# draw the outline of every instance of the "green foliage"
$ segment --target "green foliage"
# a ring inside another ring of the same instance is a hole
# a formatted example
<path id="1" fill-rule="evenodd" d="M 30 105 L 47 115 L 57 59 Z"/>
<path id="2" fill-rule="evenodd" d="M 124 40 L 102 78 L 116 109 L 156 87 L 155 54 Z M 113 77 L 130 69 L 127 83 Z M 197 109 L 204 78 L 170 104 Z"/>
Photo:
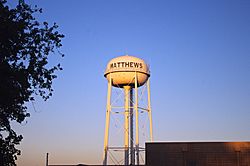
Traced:
<path id="1" fill-rule="evenodd" d="M 19 144 L 22 139 L 22 135 L 17 135 L 11 127 L 10 122 L 15 121 L 21 124 L 25 119 L 25 118 L 30 116 L 24 103 L 34 100 L 34 95 L 39 95 L 46 101 L 53 93 L 52 84 L 53 79 L 56 78 L 55 71 L 62 70 L 60 64 L 48 68 L 48 58 L 49 56 L 57 53 L 63 56 L 58 50 L 62 45 L 60 40 L 65 36 L 56 31 L 58 27 L 55 23 L 51 26 L 46 22 L 41 23 L 36 20 L 33 13 L 42 13 L 42 10 L 36 7 L 34 9 L 22 1 L 13 9 L 7 6 L 6 0 L 0 0 L 0 166 L 14 166 L 18 155 L 22 152 L 14 147 Z"/>

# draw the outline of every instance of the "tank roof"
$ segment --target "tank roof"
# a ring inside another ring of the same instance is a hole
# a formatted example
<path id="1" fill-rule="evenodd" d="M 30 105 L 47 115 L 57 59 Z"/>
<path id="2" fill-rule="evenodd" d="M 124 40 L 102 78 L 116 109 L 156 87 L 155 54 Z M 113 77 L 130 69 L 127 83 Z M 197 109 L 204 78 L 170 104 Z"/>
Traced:
<path id="1" fill-rule="evenodd" d="M 127 55 L 123 55 L 125 56 L 121 56 L 111 59 L 108 63 L 105 72 L 104 76 L 106 77 L 107 74 L 117 72 L 138 72 L 146 74 L 149 76 L 150 76 L 150 73 L 149 68 L 145 61 L 139 58 L 133 56 Z"/>

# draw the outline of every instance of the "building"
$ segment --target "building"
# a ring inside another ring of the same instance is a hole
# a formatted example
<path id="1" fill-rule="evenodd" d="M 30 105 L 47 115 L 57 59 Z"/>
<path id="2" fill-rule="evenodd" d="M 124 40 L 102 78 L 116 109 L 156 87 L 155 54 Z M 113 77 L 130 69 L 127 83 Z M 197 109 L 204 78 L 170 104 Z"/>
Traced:
<path id="1" fill-rule="evenodd" d="M 146 165 L 169 166 L 250 166 L 250 142 L 154 142 L 150 143 L 146 143 Z"/>

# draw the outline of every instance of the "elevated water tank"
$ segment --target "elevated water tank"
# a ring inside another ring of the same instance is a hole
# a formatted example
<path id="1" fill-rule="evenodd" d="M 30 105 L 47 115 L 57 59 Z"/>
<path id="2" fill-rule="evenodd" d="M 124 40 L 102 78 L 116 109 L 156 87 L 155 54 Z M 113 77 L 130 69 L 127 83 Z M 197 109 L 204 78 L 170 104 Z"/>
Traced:
<path id="1" fill-rule="evenodd" d="M 123 86 L 129 86 L 134 87 L 134 82 L 135 74 L 137 75 L 138 87 L 143 85 L 147 80 L 150 75 L 149 67 L 148 66 L 145 62 L 145 61 L 139 58 L 132 56 L 126 55 L 124 56 L 116 57 L 109 61 L 108 66 L 107 64 L 106 70 L 104 75 L 107 79 L 109 81 L 111 75 L 112 81 L 112 86 L 123 88 Z"/>

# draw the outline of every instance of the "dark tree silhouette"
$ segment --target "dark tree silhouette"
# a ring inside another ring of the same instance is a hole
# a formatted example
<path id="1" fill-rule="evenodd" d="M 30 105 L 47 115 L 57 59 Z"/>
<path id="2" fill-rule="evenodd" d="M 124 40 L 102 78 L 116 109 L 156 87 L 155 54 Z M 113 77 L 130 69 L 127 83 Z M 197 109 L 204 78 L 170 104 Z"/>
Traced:
<path id="1" fill-rule="evenodd" d="M 25 104 L 26 103 L 34 100 L 34 95 L 39 95 L 46 101 L 52 94 L 52 82 L 55 77 L 56 79 L 55 70 L 62 70 L 60 64 L 54 66 L 48 65 L 48 57 L 53 54 L 58 54 L 64 56 L 57 50 L 62 46 L 61 39 L 65 36 L 56 31 L 58 27 L 55 23 L 50 27 L 47 22 L 39 23 L 34 16 L 35 13 L 42 13 L 42 9 L 37 8 L 36 6 L 33 8 L 24 2 L 20 0 L 18 5 L 14 8 L 11 8 L 7 5 L 6 0 L 0 0 L 0 166 L 14 166 L 18 155 L 22 152 L 14 146 L 19 145 L 23 135 L 18 135 L 11 127 L 10 121 L 21 123 L 30 115 Z"/>

